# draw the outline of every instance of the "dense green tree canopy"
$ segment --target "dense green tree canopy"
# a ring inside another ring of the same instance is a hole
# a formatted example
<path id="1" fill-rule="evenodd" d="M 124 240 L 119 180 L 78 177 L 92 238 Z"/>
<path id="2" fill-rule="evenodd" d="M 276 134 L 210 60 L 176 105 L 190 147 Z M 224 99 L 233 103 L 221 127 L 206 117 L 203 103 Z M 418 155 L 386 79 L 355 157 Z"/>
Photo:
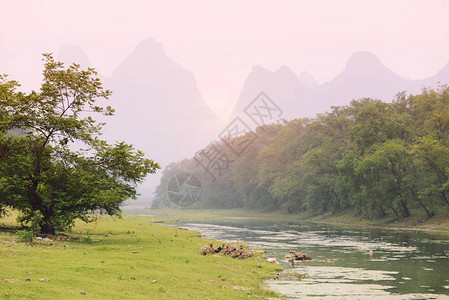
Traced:
<path id="1" fill-rule="evenodd" d="M 171 172 L 191 172 L 201 178 L 205 190 L 201 201 L 195 206 L 202 207 L 223 207 L 222 202 L 229 201 L 229 207 L 263 208 L 268 210 L 282 209 L 292 213 L 307 210 L 319 213 L 352 210 L 358 214 L 373 218 L 381 218 L 389 212 L 399 217 L 409 217 L 413 209 L 421 211 L 429 217 L 433 216 L 438 206 L 449 206 L 449 89 L 442 85 L 438 90 L 424 89 L 420 95 L 408 95 L 400 92 L 394 101 L 389 103 L 371 99 L 352 101 L 350 105 L 337 107 L 312 119 L 299 119 L 259 128 L 256 132 L 260 138 L 233 161 L 225 174 L 210 182 L 192 160 L 184 160 L 182 165 L 172 165 Z M 157 191 L 158 199 L 164 199 L 164 177 Z M 226 149 L 226 144 L 218 141 L 215 147 Z M 158 201 L 155 205 L 170 205 L 169 201 Z M 253 133 L 246 133 L 242 138 Z"/>
<path id="2" fill-rule="evenodd" d="M 43 83 L 39 92 L 23 93 L 17 90 L 19 86 L 17 82 L 8 80 L 6 76 L 0 77 L 0 207 L 8 206 L 21 212 L 21 221 L 40 225 L 42 232 L 51 232 L 71 226 L 76 218 L 88 221 L 92 213 L 99 212 L 115 215 L 120 213 L 120 204 L 127 199 L 137 197 L 136 185 L 144 180 L 147 174 L 155 172 L 159 165 L 144 156 L 143 152 L 136 150 L 130 145 L 121 142 L 111 145 L 100 138 L 103 123 L 96 121 L 95 115 L 112 116 L 115 110 L 108 106 L 101 106 L 99 102 L 107 100 L 111 92 L 103 89 L 94 69 L 82 70 L 79 65 L 74 64 L 65 69 L 62 63 L 55 61 L 51 55 L 45 53 L 44 62 Z"/>

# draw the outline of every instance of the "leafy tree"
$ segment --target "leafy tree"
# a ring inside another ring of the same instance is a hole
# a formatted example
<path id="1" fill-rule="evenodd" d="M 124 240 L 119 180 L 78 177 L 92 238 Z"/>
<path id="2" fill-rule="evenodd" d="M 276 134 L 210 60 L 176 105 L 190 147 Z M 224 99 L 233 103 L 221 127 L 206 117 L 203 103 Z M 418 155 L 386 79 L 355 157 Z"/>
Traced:
<path id="1" fill-rule="evenodd" d="M 380 179 L 376 181 L 372 180 L 367 184 L 376 186 L 377 184 L 386 182 L 391 183 L 395 186 L 394 193 L 390 194 L 394 197 L 395 207 L 401 206 L 403 216 L 406 217 L 410 216 L 408 200 L 410 198 L 420 205 L 425 211 L 429 218 L 434 214 L 428 207 L 423 198 L 419 193 L 423 178 L 418 175 L 423 174 L 419 168 L 419 162 L 416 162 L 407 144 L 399 139 L 394 139 L 388 141 L 383 144 L 378 146 L 375 152 L 365 155 L 358 167 L 360 173 L 375 173 Z"/>
<path id="2" fill-rule="evenodd" d="M 327 138 L 326 139 L 321 146 L 310 150 L 302 157 L 301 168 L 303 179 L 303 184 L 307 186 L 308 194 L 308 202 L 311 207 L 319 208 L 321 207 L 324 212 L 328 210 L 329 204 L 333 206 L 334 212 L 340 210 L 342 202 L 341 195 L 339 189 L 339 177 L 340 171 L 338 168 L 339 157 L 341 152 L 338 148 L 338 144 Z"/>
<path id="3" fill-rule="evenodd" d="M 298 185 L 299 179 L 297 171 L 297 166 L 294 162 L 298 156 L 301 156 L 304 150 L 302 146 L 307 144 L 302 142 L 305 127 L 309 120 L 307 119 L 297 119 L 290 121 L 285 121 L 277 126 L 276 131 L 276 135 L 269 138 L 256 156 L 257 165 L 258 169 L 255 173 L 257 174 L 257 182 L 258 190 L 263 193 L 257 198 L 266 200 L 262 207 L 271 208 L 281 208 L 285 209 L 289 212 L 296 212 L 300 209 L 302 202 L 300 199 L 302 195 L 300 185 Z M 267 195 L 271 195 L 271 201 L 269 202 Z M 268 207 L 268 203 L 273 203 Z M 261 205 L 256 205 L 256 207 L 261 207 Z"/>
<path id="4" fill-rule="evenodd" d="M 449 138 L 449 86 L 441 85 L 438 90 L 430 89 L 423 89 L 422 93 L 417 95 L 412 95 L 402 101 L 406 103 L 410 115 L 413 117 L 413 123 L 411 124 L 419 136 L 423 136 L 426 135 L 435 139 L 448 142 Z"/>
<path id="5" fill-rule="evenodd" d="M 352 122 L 347 116 L 348 113 L 346 108 L 333 107 L 332 112 L 320 115 L 306 127 L 305 142 L 307 145 L 307 151 L 296 164 L 300 166 L 301 180 L 303 185 L 307 191 L 306 201 L 307 205 L 315 210 L 321 209 L 327 212 L 329 205 L 333 207 L 333 212 L 340 210 L 345 204 L 345 200 L 342 196 L 342 192 L 341 171 L 339 167 L 339 163 L 343 156 L 345 151 L 352 146 L 350 139 L 350 126 Z"/>
<path id="6" fill-rule="evenodd" d="M 359 102 L 361 106 L 355 116 L 355 122 L 351 129 L 351 139 L 361 151 L 368 151 L 371 147 L 388 140 L 397 138 L 403 140 L 408 140 L 412 137 L 409 131 L 411 121 L 409 116 L 407 114 L 399 113 L 395 108 L 394 104 L 385 103 L 379 100 L 364 99 Z"/>
<path id="7" fill-rule="evenodd" d="M 260 137 L 251 146 L 231 163 L 227 172 L 213 183 L 204 185 L 204 198 L 200 201 L 207 207 L 223 207 L 225 201 L 228 207 L 242 207 L 268 210 L 285 209 L 292 214 L 306 209 L 314 212 L 352 210 L 359 215 L 375 218 L 384 217 L 390 209 L 398 217 L 409 217 L 415 208 L 423 209 L 429 218 L 433 216 L 435 206 L 449 205 L 449 90 L 445 85 L 436 90 L 424 89 L 420 95 L 408 95 L 400 92 L 392 103 L 369 99 L 354 100 L 347 106 L 332 107 L 331 111 L 310 119 L 298 119 L 258 128 L 256 134 Z M 219 148 L 227 148 L 219 141 L 214 145 Z"/>
<path id="8" fill-rule="evenodd" d="M 425 161 L 429 169 L 433 174 L 435 179 L 427 185 L 429 186 L 423 191 L 427 194 L 439 194 L 444 204 L 449 205 L 448 189 L 445 187 L 449 179 L 448 173 L 449 169 L 449 148 L 443 145 L 441 140 L 435 140 L 427 137 L 423 137 L 418 140 L 418 143 L 414 145 L 414 150 L 418 157 Z"/>
<path id="9" fill-rule="evenodd" d="M 149 159 L 145 158 L 144 153 L 123 142 L 111 145 L 100 138 L 103 123 L 97 121 L 92 117 L 96 114 L 112 116 L 114 111 L 110 106 L 104 107 L 96 103 L 109 99 L 111 92 L 103 89 L 94 69 L 83 70 L 76 63 L 65 69 L 63 63 L 55 61 L 51 54 L 44 54 L 44 64 L 43 81 L 40 91 L 27 94 L 17 91 L 18 83 L 1 77 L 0 85 L 0 203 L 18 210 L 22 213 L 20 220 L 24 222 L 39 223 L 42 232 L 51 233 L 73 225 L 75 219 L 89 221 L 93 219 L 92 213 L 100 212 L 112 215 L 120 214 L 120 204 L 127 199 L 137 197 L 136 185 L 144 180 L 147 174 L 156 172 L 160 165 Z"/>

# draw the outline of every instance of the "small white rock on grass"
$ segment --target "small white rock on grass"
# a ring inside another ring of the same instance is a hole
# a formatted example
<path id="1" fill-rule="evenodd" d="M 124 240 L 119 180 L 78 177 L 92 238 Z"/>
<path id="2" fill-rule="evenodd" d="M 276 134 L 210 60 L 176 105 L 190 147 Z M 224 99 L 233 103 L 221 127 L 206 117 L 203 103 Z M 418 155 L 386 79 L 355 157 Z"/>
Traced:
<path id="1" fill-rule="evenodd" d="M 272 263 L 274 263 L 279 264 L 277 260 L 274 258 L 267 258 L 267 262 Z"/>

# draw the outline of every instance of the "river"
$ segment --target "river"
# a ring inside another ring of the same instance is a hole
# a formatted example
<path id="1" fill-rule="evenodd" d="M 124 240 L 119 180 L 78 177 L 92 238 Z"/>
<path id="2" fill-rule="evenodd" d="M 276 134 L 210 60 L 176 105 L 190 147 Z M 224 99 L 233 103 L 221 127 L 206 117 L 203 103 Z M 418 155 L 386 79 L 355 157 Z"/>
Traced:
<path id="1" fill-rule="evenodd" d="M 265 283 L 271 289 L 290 299 L 441 299 L 449 299 L 449 235 L 429 233 L 418 231 L 398 231 L 372 228 L 368 229 L 348 228 L 304 222 L 278 221 L 254 219 L 228 218 L 215 221 L 180 221 L 178 225 L 185 228 L 198 231 L 208 238 L 229 242 L 239 239 L 254 248 L 263 248 L 268 256 L 276 258 L 285 269 L 278 280 L 269 280 Z M 293 267 L 284 257 L 290 250 L 301 251 L 314 259 Z"/>

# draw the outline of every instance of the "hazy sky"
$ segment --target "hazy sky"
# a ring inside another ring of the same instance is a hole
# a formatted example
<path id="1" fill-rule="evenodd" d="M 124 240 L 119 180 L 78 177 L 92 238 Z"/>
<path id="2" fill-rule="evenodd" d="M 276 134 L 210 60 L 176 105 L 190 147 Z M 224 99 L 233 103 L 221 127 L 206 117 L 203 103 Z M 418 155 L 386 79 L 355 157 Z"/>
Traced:
<path id="1" fill-rule="evenodd" d="M 21 1 L 0 0 L 0 73 L 8 73 L 23 83 L 25 88 L 37 88 L 40 80 L 41 52 L 57 52 L 61 44 L 72 44 L 81 46 L 93 64 L 103 74 L 108 76 L 143 39 L 152 38 L 163 44 L 167 55 L 194 73 L 200 90 L 206 102 L 223 117 L 232 110 L 242 88 L 243 82 L 253 66 L 259 64 L 269 69 L 274 70 L 285 64 L 298 74 L 306 70 L 321 83 L 331 79 L 343 69 L 346 61 L 353 52 L 363 50 L 374 52 L 386 66 L 405 78 L 419 79 L 432 75 L 449 61 L 449 1 L 281 1 L 213 1 L 209 0 L 199 1 L 92 1 L 41 1 L 37 0 Z"/>

